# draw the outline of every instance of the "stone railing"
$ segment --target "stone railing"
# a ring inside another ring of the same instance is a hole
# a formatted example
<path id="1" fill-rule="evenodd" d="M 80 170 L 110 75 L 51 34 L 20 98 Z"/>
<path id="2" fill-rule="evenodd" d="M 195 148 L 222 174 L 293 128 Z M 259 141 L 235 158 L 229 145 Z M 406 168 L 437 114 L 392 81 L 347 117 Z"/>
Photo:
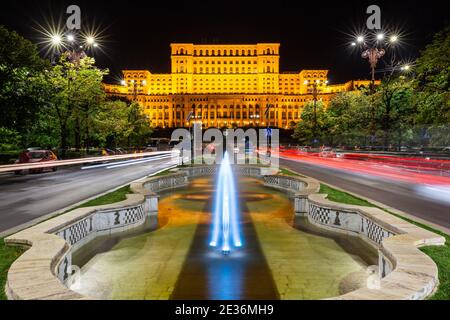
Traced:
<path id="1" fill-rule="evenodd" d="M 71 260 L 72 253 L 99 235 L 111 234 L 133 228 L 143 224 L 148 216 L 157 214 L 158 202 L 157 192 L 187 185 L 189 177 L 215 174 L 216 167 L 200 166 L 182 169 L 184 172 L 158 177 L 153 177 L 131 184 L 131 188 L 135 194 L 128 195 L 125 201 L 108 205 L 77 209 L 22 231 L 5 239 L 7 245 L 23 245 L 31 248 L 14 262 L 8 273 L 6 292 L 9 299 L 90 299 L 66 288 L 65 283 L 72 271 Z M 295 214 L 307 217 L 309 221 L 319 227 L 359 237 L 377 248 L 379 252 L 379 273 L 382 277 L 379 283 L 379 288 L 362 288 L 334 299 L 424 299 L 438 286 L 438 271 L 434 262 L 417 248 L 426 245 L 441 245 L 445 243 L 444 238 L 393 216 L 379 209 L 335 203 L 326 199 L 324 195 L 317 194 L 320 188 L 319 182 L 311 178 L 292 176 L 268 175 L 271 168 L 251 166 L 245 167 L 236 166 L 236 170 L 243 175 L 263 178 L 266 186 L 288 191 L 292 193 L 295 201 Z"/>
<path id="2" fill-rule="evenodd" d="M 237 175 L 247 176 L 254 177 L 259 177 L 267 175 L 272 174 L 278 170 L 267 166 L 245 165 L 238 165 L 236 166 L 232 166 Z M 207 165 L 199 165 L 197 166 L 187 167 L 182 169 L 182 171 L 186 172 L 187 176 L 190 178 L 202 176 L 208 176 L 215 175 L 217 172 L 218 166 L 212 165 L 211 166 Z"/>
<path id="3" fill-rule="evenodd" d="M 27 229 L 5 239 L 7 245 L 20 245 L 30 247 L 25 253 L 14 262 L 9 271 L 5 290 L 9 299 L 84 299 L 88 298 L 70 290 L 66 287 L 67 281 L 72 273 L 72 254 L 77 250 L 99 236 L 116 233 L 135 228 L 143 224 L 149 216 L 156 215 L 158 208 L 158 196 L 156 192 L 186 186 L 188 177 L 183 172 L 159 177 L 153 177 L 131 184 L 131 190 L 136 194 L 129 194 L 125 201 L 107 205 L 77 209 Z"/>
<path id="4" fill-rule="evenodd" d="M 180 187 L 188 185 L 188 176 L 183 172 L 181 173 L 177 173 L 159 177 L 154 177 L 147 179 L 142 183 L 132 184 L 131 188 L 133 191 L 138 190 L 135 188 L 140 186 L 138 185 L 142 185 L 144 189 L 154 192 L 160 192 L 166 190 Z"/>
<path id="5" fill-rule="evenodd" d="M 308 203 L 307 199 L 310 194 L 317 193 L 320 189 L 320 185 L 318 181 L 307 177 L 294 176 L 276 175 L 269 175 L 264 177 L 264 182 L 265 186 L 279 189 L 287 191 L 293 193 L 294 201 L 295 214 L 301 216 L 307 214 L 308 210 Z"/>
<path id="6" fill-rule="evenodd" d="M 445 238 L 418 227 L 377 208 L 349 205 L 328 201 L 325 194 L 317 194 L 321 185 L 313 179 L 300 177 L 276 176 L 264 176 L 265 185 L 292 192 L 294 196 L 296 215 L 306 216 L 311 223 L 322 228 L 359 237 L 378 249 L 379 263 L 378 267 L 379 281 L 376 287 L 359 289 L 333 299 L 354 299 L 358 300 L 373 299 L 423 299 L 430 295 L 438 286 L 438 270 L 436 265 L 430 257 L 420 251 L 418 247 L 430 245 L 441 245 L 445 244 Z"/>

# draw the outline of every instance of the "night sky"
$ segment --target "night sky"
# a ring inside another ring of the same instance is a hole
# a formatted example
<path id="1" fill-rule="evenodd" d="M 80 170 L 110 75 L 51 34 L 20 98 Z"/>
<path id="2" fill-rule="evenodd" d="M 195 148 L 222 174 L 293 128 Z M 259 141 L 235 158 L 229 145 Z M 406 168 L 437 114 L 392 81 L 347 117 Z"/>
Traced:
<path id="1" fill-rule="evenodd" d="M 294 71 L 317 68 L 330 69 L 329 79 L 333 83 L 341 82 L 354 78 L 369 78 L 368 64 L 355 52 L 349 51 L 350 34 L 364 26 L 367 16 L 365 12 L 368 5 L 375 4 L 381 6 L 383 27 L 399 29 L 402 35 L 402 47 L 396 53 L 397 60 L 412 61 L 432 38 L 433 34 L 449 24 L 449 10 L 444 1 L 421 1 L 416 4 L 412 1 L 340 0 L 338 5 L 330 1 L 280 1 L 170 1 L 138 0 L 117 2 L 97 0 L 41 1 L 3 1 L 1 5 L 0 23 L 37 43 L 39 34 L 33 29 L 52 17 L 56 21 L 65 15 L 65 8 L 71 4 L 78 4 L 82 10 L 82 26 L 93 26 L 101 28 L 105 37 L 101 44 L 105 52 L 94 54 L 98 65 L 112 70 L 109 82 L 119 78 L 121 69 L 147 69 L 154 73 L 170 73 L 170 42 L 216 43 L 238 43 L 281 42 L 281 71 Z"/>

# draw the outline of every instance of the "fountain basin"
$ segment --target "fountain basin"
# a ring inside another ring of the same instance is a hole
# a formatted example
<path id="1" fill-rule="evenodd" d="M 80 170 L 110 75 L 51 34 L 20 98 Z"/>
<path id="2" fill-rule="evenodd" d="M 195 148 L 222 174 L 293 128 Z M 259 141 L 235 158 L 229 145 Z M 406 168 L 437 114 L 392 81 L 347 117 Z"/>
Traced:
<path id="1" fill-rule="evenodd" d="M 286 189 L 293 185 L 303 185 L 304 187 L 291 190 L 295 199 L 295 206 L 293 210 L 321 229 L 325 229 L 358 237 L 377 250 L 380 257 L 390 266 L 380 284 L 380 289 L 361 288 L 337 297 L 341 299 L 423 299 L 437 286 L 437 269 L 434 263 L 429 257 L 417 250 L 418 245 L 443 244 L 443 238 L 387 214 L 378 209 L 343 205 L 332 203 L 320 196 L 307 194 L 311 189 L 311 180 L 295 177 L 296 183 L 285 181 L 286 177 L 266 177 L 266 184 Z M 71 244 L 70 238 L 62 238 L 60 232 L 72 227 L 103 210 L 112 209 L 113 216 L 117 209 L 133 205 L 154 204 L 157 199 L 154 192 L 160 189 L 168 190 L 175 187 L 185 185 L 189 177 L 200 172 L 213 174 L 215 169 L 210 167 L 191 168 L 187 172 L 171 176 L 153 178 L 132 187 L 141 194 L 132 195 L 127 202 L 116 204 L 108 208 L 92 208 L 80 209 L 23 231 L 6 239 L 7 243 L 32 246 L 29 250 L 13 264 L 8 275 L 8 296 L 13 299 L 66 299 L 84 299 L 88 297 L 67 288 L 64 283 L 67 279 L 61 278 L 61 267 L 74 247 L 83 248 L 89 241 L 86 236 Z M 350 214 L 364 215 L 371 223 L 392 233 L 388 236 L 384 236 L 376 242 L 367 238 L 364 232 L 336 228 L 328 221 L 334 221 L 330 217 L 332 210 L 344 211 Z M 286 291 L 281 290 L 273 271 L 277 267 L 270 267 L 271 261 L 277 261 L 276 256 L 271 256 L 270 249 L 263 246 L 275 241 L 259 241 L 260 249 L 273 276 L 273 283 L 280 298 L 300 298 L 294 294 L 300 291 L 300 287 L 293 287 Z M 261 240 L 261 235 L 270 234 L 263 228 L 270 228 L 270 224 L 266 222 L 261 224 L 255 223 L 253 228 L 257 238 Z M 242 176 L 254 175 L 261 177 L 257 167 L 244 167 L 239 169 Z M 328 213 L 328 219 L 320 220 L 313 219 L 319 209 Z M 256 222 L 255 213 L 249 210 L 250 219 Z M 89 230 L 91 225 L 85 223 L 80 225 Z M 232 265 L 222 272 L 233 272 Z M 331 296 L 323 295 L 309 298 L 326 298 Z M 142 225 L 147 218 L 134 225 Z M 187 226 L 195 227 L 195 223 L 187 223 Z M 292 232 L 300 232 L 290 226 Z M 173 291 L 170 297 L 177 298 Z M 281 235 L 290 233 L 284 230 Z M 84 240 L 83 246 L 77 243 Z M 123 227 L 130 229 L 131 224 Z M 268 221 L 275 221 L 276 216 Z M 165 229 L 161 228 L 155 234 Z M 415 271 L 420 270 L 420 275 Z M 292 270 L 293 274 L 298 271 Z"/>

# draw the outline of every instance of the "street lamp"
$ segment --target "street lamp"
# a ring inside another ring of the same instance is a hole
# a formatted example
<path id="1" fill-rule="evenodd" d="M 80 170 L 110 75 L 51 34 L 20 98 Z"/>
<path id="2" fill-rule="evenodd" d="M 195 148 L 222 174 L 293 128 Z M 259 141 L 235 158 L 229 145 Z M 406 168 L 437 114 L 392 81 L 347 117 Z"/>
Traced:
<path id="1" fill-rule="evenodd" d="M 313 145 L 315 145 L 318 140 L 317 139 L 317 102 L 318 100 L 319 88 L 323 85 L 329 84 L 327 80 L 323 81 L 319 80 L 313 81 L 305 80 L 304 83 L 308 88 L 308 91 L 312 93 L 313 98 L 314 108 L 314 115 L 313 122 L 314 120 L 313 127 L 313 139 L 314 137 Z"/>
<path id="2" fill-rule="evenodd" d="M 56 34 L 52 35 L 50 40 L 53 46 L 60 46 L 62 43 L 62 38 L 59 34 Z"/>
<path id="3" fill-rule="evenodd" d="M 357 36 L 355 45 L 351 44 L 354 47 L 356 47 L 356 42 L 362 51 L 361 57 L 368 60 L 371 70 L 371 83 L 370 90 L 372 94 L 375 92 L 375 70 L 379 61 L 386 53 L 386 48 L 393 45 L 397 44 L 399 40 L 399 36 L 396 34 L 387 35 L 381 32 L 379 32 L 372 37 L 361 35 Z M 371 113 L 371 120 L 370 129 L 372 137 L 375 135 L 375 112 L 374 107 L 372 104 Z"/>
<path id="4" fill-rule="evenodd" d="M 146 86 L 146 80 L 139 81 L 133 80 L 132 79 L 129 83 L 129 85 L 126 80 L 123 79 L 119 81 L 121 85 L 128 88 L 131 87 L 132 91 L 133 101 L 137 101 L 138 94 L 140 90 L 141 89 Z M 130 92 L 130 90 L 127 91 Z"/>
<path id="5" fill-rule="evenodd" d="M 387 53 L 385 48 L 389 45 L 393 45 L 398 42 L 399 38 L 397 34 L 391 34 L 386 42 L 386 33 L 378 32 L 380 33 L 375 34 L 371 42 L 371 38 L 363 35 L 356 36 L 356 42 L 351 42 L 351 46 L 354 47 L 359 46 L 362 51 L 361 55 L 363 59 L 367 59 L 369 63 L 371 70 L 371 90 L 373 94 L 375 85 L 375 70 L 379 60 Z"/>
<path id="6" fill-rule="evenodd" d="M 69 33 L 63 37 L 61 34 L 56 33 L 49 35 L 49 41 L 51 45 L 56 50 L 57 56 L 67 52 L 68 60 L 78 66 L 80 60 L 86 57 L 85 48 L 93 47 L 97 48 L 99 45 L 96 41 L 95 36 L 87 36 L 84 40 L 84 44 L 77 41 L 78 38 L 75 33 Z"/>

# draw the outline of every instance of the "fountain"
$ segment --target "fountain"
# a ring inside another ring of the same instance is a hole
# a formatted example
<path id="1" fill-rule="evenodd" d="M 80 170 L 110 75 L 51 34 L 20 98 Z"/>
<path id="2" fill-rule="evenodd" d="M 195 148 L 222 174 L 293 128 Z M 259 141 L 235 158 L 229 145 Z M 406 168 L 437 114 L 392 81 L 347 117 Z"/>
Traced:
<path id="1" fill-rule="evenodd" d="M 210 242 L 210 247 L 221 247 L 222 253 L 226 255 L 230 253 L 231 245 L 237 248 L 242 246 L 242 243 L 238 223 L 238 211 L 237 190 L 232 171 L 228 154 L 226 151 L 218 172 L 216 192 L 214 198 L 212 234 L 212 238 Z"/>

